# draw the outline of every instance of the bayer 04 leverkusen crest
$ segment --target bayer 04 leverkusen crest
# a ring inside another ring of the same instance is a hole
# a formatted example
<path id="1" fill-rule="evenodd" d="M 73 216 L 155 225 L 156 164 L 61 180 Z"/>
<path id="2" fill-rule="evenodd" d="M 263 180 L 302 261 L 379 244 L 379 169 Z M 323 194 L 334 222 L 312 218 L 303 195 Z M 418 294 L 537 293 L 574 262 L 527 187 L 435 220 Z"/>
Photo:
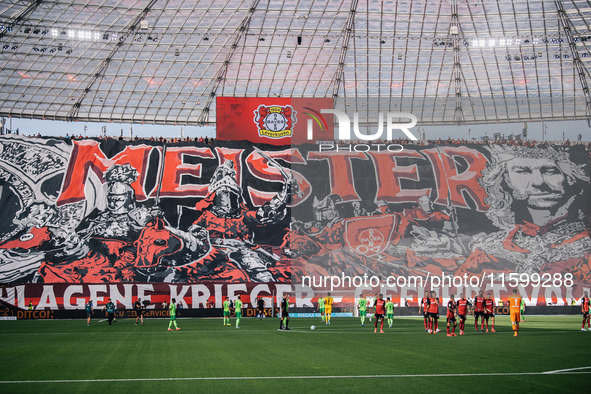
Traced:
<path id="1" fill-rule="evenodd" d="M 297 123 L 296 112 L 291 105 L 284 105 L 286 106 L 273 105 L 269 106 L 261 105 L 254 111 L 255 116 L 254 121 L 258 128 L 259 136 L 276 139 L 277 138 L 292 137 L 293 127 Z"/>
<path id="2" fill-rule="evenodd" d="M 345 238 L 348 246 L 358 253 L 367 257 L 373 256 L 381 253 L 388 247 L 394 233 L 396 225 L 396 219 L 395 215 L 384 215 L 382 216 L 372 216 L 347 219 L 345 223 Z"/>

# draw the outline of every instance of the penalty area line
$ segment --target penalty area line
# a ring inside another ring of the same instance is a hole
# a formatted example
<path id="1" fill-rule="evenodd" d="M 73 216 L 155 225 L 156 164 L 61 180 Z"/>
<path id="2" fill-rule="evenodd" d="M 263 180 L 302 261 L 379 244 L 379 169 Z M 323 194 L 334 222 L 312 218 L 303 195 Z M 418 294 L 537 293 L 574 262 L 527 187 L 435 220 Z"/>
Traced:
<path id="1" fill-rule="evenodd" d="M 0 384 L 68 383 L 104 383 L 127 382 L 152 382 L 161 381 L 165 382 L 176 381 L 207 381 L 230 380 L 267 380 L 274 379 L 286 380 L 309 379 L 345 379 L 388 378 L 393 379 L 416 378 L 427 378 L 466 377 L 497 376 L 529 376 L 555 374 L 557 375 L 562 374 L 568 375 L 575 374 L 591 374 L 591 371 L 587 371 L 573 372 L 577 370 L 591 369 L 591 367 L 575 368 L 562 370 L 539 372 L 519 372 L 497 373 L 466 373 L 444 374 L 402 374 L 380 375 L 324 375 L 290 376 L 248 376 L 242 377 L 238 376 L 216 377 L 194 377 L 130 378 L 96 379 L 73 379 L 37 380 L 16 380 L 0 381 Z"/>

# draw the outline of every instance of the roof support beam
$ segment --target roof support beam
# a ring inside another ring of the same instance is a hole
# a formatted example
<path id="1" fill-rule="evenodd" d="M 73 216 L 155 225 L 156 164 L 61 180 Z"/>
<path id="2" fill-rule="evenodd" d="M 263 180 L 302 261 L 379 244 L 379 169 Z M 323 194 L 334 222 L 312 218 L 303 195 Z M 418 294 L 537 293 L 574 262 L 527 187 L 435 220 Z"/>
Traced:
<path id="1" fill-rule="evenodd" d="M 11 17 L 0 29 L 0 39 L 9 31 L 14 27 L 18 25 L 34 11 L 42 2 L 42 0 L 35 0 L 30 3 L 20 11 L 16 14 Z"/>
<path id="2" fill-rule="evenodd" d="M 344 69 L 345 62 L 349 44 L 350 38 L 353 32 L 355 15 L 358 4 L 358 0 L 353 0 L 350 7 L 349 15 L 342 33 L 343 37 L 343 43 L 336 72 L 335 73 L 332 82 L 334 84 L 333 91 L 333 102 L 336 106 L 336 101 L 338 97 L 338 93 L 341 86 L 344 88 L 344 83 L 343 79 Z"/>
<path id="3" fill-rule="evenodd" d="M 581 83 L 583 93 L 585 97 L 587 122 L 589 127 L 591 127 L 591 96 L 587 80 L 588 71 L 586 69 L 580 58 L 572 32 L 572 24 L 560 0 L 555 0 L 555 3 L 558 13 L 559 24 L 562 28 L 567 39 L 573 60 L 573 65 Z"/>
<path id="4" fill-rule="evenodd" d="M 456 100 L 456 106 L 454 112 L 454 123 L 461 125 L 465 120 L 462 107 L 462 93 L 461 89 L 462 79 L 462 73 L 460 61 L 459 25 L 457 0 L 452 0 L 451 23 L 449 34 L 451 37 L 453 45 L 453 53 L 454 61 L 452 75 L 454 79 L 454 83 Z"/>

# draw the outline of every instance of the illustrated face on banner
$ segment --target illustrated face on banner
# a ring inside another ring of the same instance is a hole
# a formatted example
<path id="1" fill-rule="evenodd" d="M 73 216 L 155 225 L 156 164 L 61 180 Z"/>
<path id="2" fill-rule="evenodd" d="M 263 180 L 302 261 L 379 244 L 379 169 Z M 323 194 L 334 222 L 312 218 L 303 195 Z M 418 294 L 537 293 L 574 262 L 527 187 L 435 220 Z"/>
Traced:
<path id="1" fill-rule="evenodd" d="M 239 207 L 239 195 L 227 188 L 222 188 L 217 191 L 215 196 L 214 203 L 216 207 L 216 211 L 224 215 L 231 215 L 238 211 Z"/>
<path id="2" fill-rule="evenodd" d="M 487 190 L 490 207 L 485 214 L 491 219 L 494 225 L 500 228 L 508 228 L 525 220 L 538 225 L 543 225 L 570 213 L 579 220 L 584 209 L 584 195 L 589 183 L 589 175 L 584 164 L 572 160 L 568 149 L 561 147 L 532 147 L 492 146 L 487 148 L 491 154 L 491 161 L 479 182 Z"/>
<path id="3" fill-rule="evenodd" d="M 240 208 L 240 200 L 242 191 L 236 180 L 236 172 L 233 161 L 227 160 L 221 165 L 217 167 L 212 178 L 211 183 L 208 189 L 210 193 L 215 193 L 214 204 L 214 209 L 217 215 L 226 216 L 230 216 L 236 214 Z"/>
<path id="4" fill-rule="evenodd" d="M 334 197 L 328 196 L 322 200 L 315 200 L 314 205 L 314 213 L 315 217 L 318 222 L 323 223 L 329 222 L 333 220 L 339 216 L 338 212 L 335 205 Z"/>
<path id="5" fill-rule="evenodd" d="M 512 195 L 517 200 L 526 200 L 527 206 L 532 209 L 546 209 L 555 210 L 562 204 L 565 197 L 565 186 L 566 178 L 556 163 L 549 162 L 547 159 L 523 158 L 515 158 L 507 161 L 507 183 L 513 188 Z"/>
<path id="6" fill-rule="evenodd" d="M 428 213 L 432 211 L 433 206 L 431 201 L 430 198 L 426 195 L 419 197 L 418 202 L 419 206 L 426 212 Z"/>
<path id="7" fill-rule="evenodd" d="M 128 212 L 133 205 L 133 201 L 132 197 L 133 193 L 133 189 L 127 185 L 119 182 L 114 182 L 109 185 L 107 193 L 107 209 L 114 214 L 119 214 L 123 213 Z"/>
<path id="8" fill-rule="evenodd" d="M 317 220 L 321 222 L 329 221 L 333 219 L 337 216 L 336 210 L 334 208 L 334 204 L 330 203 L 328 206 L 320 207 L 318 207 L 315 213 L 316 217 Z"/>

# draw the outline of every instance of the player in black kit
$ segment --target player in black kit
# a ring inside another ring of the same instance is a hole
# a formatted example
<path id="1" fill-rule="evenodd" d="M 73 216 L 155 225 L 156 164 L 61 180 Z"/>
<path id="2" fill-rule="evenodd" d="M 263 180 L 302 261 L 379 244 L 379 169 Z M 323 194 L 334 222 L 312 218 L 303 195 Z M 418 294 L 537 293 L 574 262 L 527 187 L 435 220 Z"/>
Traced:
<path id="1" fill-rule="evenodd" d="M 261 321 L 265 316 L 264 313 L 264 300 L 261 298 L 263 297 L 257 297 L 257 310 L 258 308 L 257 314 L 257 318 L 258 316 Z"/>
<path id="2" fill-rule="evenodd" d="M 143 302 L 142 304 L 141 298 L 139 298 L 135 301 L 134 305 L 134 309 L 136 313 L 136 320 L 135 325 L 138 325 L 138 320 L 141 320 L 141 325 L 145 324 L 144 323 L 144 316 L 145 306 Z"/>

